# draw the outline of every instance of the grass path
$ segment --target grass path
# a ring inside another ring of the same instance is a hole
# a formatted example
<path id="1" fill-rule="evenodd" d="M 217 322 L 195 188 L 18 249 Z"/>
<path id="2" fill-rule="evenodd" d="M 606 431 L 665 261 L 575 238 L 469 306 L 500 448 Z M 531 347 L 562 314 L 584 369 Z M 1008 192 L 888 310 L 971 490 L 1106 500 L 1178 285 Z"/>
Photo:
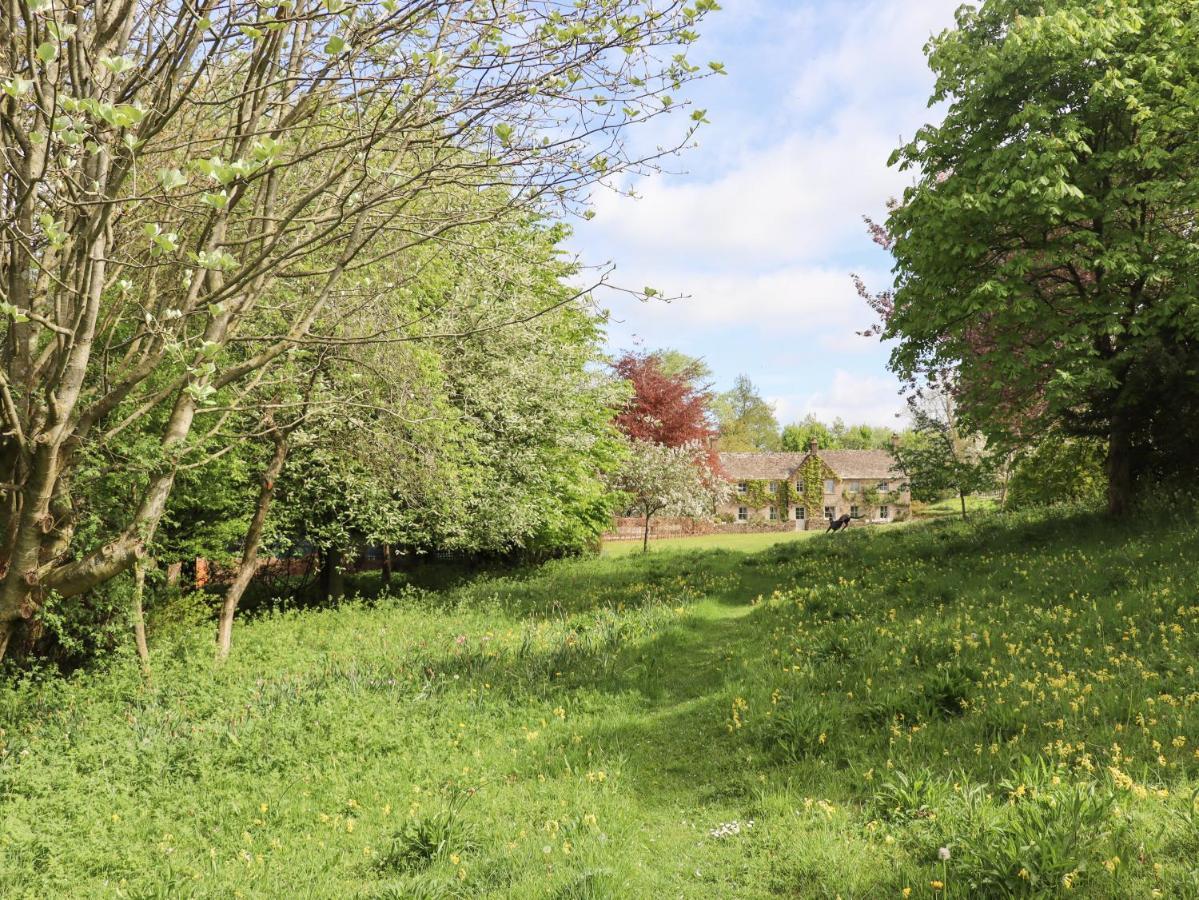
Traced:
<path id="1" fill-rule="evenodd" d="M 153 681 L 143 682 L 133 657 L 69 680 L 0 683 L 0 896 L 6 898 L 360 898 L 364 900 L 574 900 L 834 898 L 1008 896 L 1199 897 L 1199 809 L 1189 800 L 1199 783 L 1199 587 L 1193 524 L 1155 524 L 1155 531 L 1058 513 L 798 537 L 748 551 L 690 544 L 649 553 L 552 563 L 538 570 L 333 609 L 281 612 L 241 624 L 229 664 L 213 669 L 209 626 L 155 626 Z"/>

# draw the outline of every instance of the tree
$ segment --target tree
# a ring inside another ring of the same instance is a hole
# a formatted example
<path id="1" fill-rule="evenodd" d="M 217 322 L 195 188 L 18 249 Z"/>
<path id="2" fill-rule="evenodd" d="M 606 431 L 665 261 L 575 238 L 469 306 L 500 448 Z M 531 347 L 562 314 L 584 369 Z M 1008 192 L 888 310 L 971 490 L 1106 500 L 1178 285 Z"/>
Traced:
<path id="1" fill-rule="evenodd" d="M 668 377 L 683 376 L 688 380 L 697 391 L 706 391 L 710 389 L 713 376 L 713 372 L 711 368 L 702 358 L 694 357 L 680 351 L 668 348 L 656 351 L 652 354 L 659 362 L 660 368 Z"/>
<path id="2" fill-rule="evenodd" d="M 931 387 L 910 398 L 909 403 L 913 425 L 911 439 L 900 444 L 896 452 L 897 462 L 909 481 L 913 498 L 927 501 L 951 491 L 959 496 L 963 518 L 967 517 L 966 496 L 994 487 L 997 462 L 987 451 L 985 441 L 980 435 L 966 431 L 957 415 L 956 401 L 951 391 L 943 388 Z"/>
<path id="3" fill-rule="evenodd" d="M 705 371 L 699 361 L 679 356 L 668 358 L 674 371 L 668 372 L 659 353 L 629 353 L 621 356 L 613 365 L 614 375 L 629 382 L 631 397 L 616 418 L 616 425 L 631 440 L 661 444 L 671 448 L 697 444 L 706 446 L 715 435 L 710 418 L 712 395 L 703 379 Z"/>
<path id="4" fill-rule="evenodd" d="M 799 422 L 783 427 L 781 441 L 783 449 L 792 452 L 807 452 L 813 439 L 819 448 L 831 450 L 850 450 L 889 449 L 895 433 L 893 429 L 865 424 L 847 426 L 839 417 L 830 425 L 821 422 L 810 414 Z"/>
<path id="5" fill-rule="evenodd" d="M 680 143 L 636 156 L 622 136 L 628 125 L 670 113 L 679 87 L 702 74 L 685 56 L 714 0 L 585 0 L 565 6 L 552 0 L 487 5 L 468 0 L 303 0 L 271 6 L 245 0 L 205 0 L 183 7 L 165 0 L 85 2 L 69 8 L 42 3 L 8 3 L 0 32 L 5 79 L 0 85 L 0 278 L 5 337 L 0 354 L 0 456 L 6 507 L 0 574 L 0 657 L 18 625 L 34 616 L 51 595 L 68 601 L 129 570 L 154 540 L 180 472 L 204 458 L 194 430 L 215 441 L 223 423 L 238 421 L 290 352 L 317 340 L 314 329 L 331 312 L 350 323 L 362 298 L 376 292 L 371 266 L 406 250 L 435 245 L 451 255 L 475 250 L 459 236 L 473 225 L 550 209 L 580 210 L 589 187 L 627 171 L 645 171 Z M 105 531 L 81 536 L 75 470 L 90 447 L 157 421 L 155 440 L 142 441 L 144 467 Z M 385 322 L 371 339 L 411 340 L 411 320 Z M 696 109 L 683 144 L 705 117 Z"/>
<path id="6" fill-rule="evenodd" d="M 1101 443 L 1093 440 L 1069 437 L 1059 434 L 1050 434 L 1042 438 L 1030 449 L 1021 454 L 1014 466 L 1007 493 L 1007 506 L 1017 509 L 1067 502 L 1100 503 L 1104 492 L 1104 449 Z"/>
<path id="7" fill-rule="evenodd" d="M 782 431 L 781 438 L 782 449 L 792 452 L 808 452 L 813 439 L 820 449 L 834 449 L 832 431 L 830 427 L 819 421 L 813 415 L 808 415 L 802 421 L 785 426 Z"/>
<path id="8" fill-rule="evenodd" d="M 1138 484 L 1196 469 L 1199 422 L 1199 320 L 1192 314 L 1199 286 L 1199 247 L 1193 239 L 1199 196 L 1199 10 L 1191 0 L 1096 3 L 1091 0 L 989 0 L 979 8 L 961 7 L 955 27 L 932 41 L 929 59 L 938 81 L 931 102 L 947 105 L 943 123 L 923 127 L 892 159 L 917 177 L 887 221 L 898 276 L 884 335 L 899 340 L 891 364 L 907 377 L 931 370 L 952 371 L 962 419 L 994 443 L 1017 447 L 1031 435 L 1054 431 L 1106 441 L 1107 505 L 1112 515 L 1126 512 Z"/>
<path id="9" fill-rule="evenodd" d="M 722 451 L 778 450 L 781 445 L 779 426 L 772 407 L 760 395 L 750 379 L 744 375 L 739 375 L 732 389 L 717 396 L 713 406 L 719 425 L 719 446 Z"/>
<path id="10" fill-rule="evenodd" d="M 624 466 L 609 480 L 613 489 L 624 495 L 628 506 L 635 508 L 644 519 L 643 552 L 647 552 L 651 517 L 664 511 L 681 516 L 702 516 L 710 514 L 727 492 L 727 485 L 722 479 L 713 477 L 706 464 L 706 453 L 703 447 L 693 446 L 672 447 L 635 439 L 629 441 Z"/>

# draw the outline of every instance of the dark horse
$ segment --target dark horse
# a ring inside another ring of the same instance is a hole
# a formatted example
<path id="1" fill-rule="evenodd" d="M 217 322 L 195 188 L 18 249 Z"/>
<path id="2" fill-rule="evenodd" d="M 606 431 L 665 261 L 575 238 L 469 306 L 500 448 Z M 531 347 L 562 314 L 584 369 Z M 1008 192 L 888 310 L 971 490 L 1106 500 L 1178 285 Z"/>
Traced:
<path id="1" fill-rule="evenodd" d="M 825 532 L 836 532 L 844 528 L 848 528 L 851 521 L 851 515 L 846 514 L 835 520 L 830 520 L 828 531 Z"/>

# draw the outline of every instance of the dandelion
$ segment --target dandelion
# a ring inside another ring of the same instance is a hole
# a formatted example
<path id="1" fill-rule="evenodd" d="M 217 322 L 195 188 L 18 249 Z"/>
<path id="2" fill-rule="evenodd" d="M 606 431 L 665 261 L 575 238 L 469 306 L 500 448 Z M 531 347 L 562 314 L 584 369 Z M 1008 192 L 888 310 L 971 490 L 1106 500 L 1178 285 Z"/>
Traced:
<path id="1" fill-rule="evenodd" d="M 944 862 L 951 859 L 951 851 L 947 846 L 943 846 L 938 849 L 938 859 Z"/>
<path id="2" fill-rule="evenodd" d="M 930 880 L 930 885 L 934 891 L 939 891 L 943 890 L 944 886 L 944 882 L 940 880 Z"/>

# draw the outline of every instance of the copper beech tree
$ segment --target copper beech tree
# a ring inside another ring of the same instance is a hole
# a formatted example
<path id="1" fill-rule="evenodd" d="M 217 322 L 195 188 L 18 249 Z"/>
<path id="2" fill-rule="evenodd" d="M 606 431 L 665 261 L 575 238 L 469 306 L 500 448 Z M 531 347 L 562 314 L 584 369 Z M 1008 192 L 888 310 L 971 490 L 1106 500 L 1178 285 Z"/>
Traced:
<path id="1" fill-rule="evenodd" d="M 711 392 L 699 382 L 702 364 L 693 360 L 685 361 L 677 371 L 667 372 L 660 354 L 628 352 L 612 363 L 614 374 L 629 383 L 633 394 L 615 420 L 617 425 L 630 439 L 677 447 L 692 444 L 707 445 L 716 435 L 710 419 Z"/>
<path id="2" fill-rule="evenodd" d="M 0 378 L 5 525 L 0 554 L 0 656 L 16 628 L 51 596 L 74 597 L 131 568 L 153 538 L 181 464 L 191 464 L 196 423 L 257 402 L 277 365 L 293 348 L 312 344 L 314 323 L 350 313 L 375 261 L 433 242 L 450 247 L 462 227 L 555 206 L 582 210 L 589 187 L 625 172 L 651 169 L 658 157 L 686 143 L 704 113 L 690 110 L 677 144 L 638 155 L 623 138 L 627 127 L 686 106 L 675 98 L 687 81 L 719 69 L 693 66 L 684 53 L 715 0 L 521 0 L 288 0 L 284 2 L 125 0 L 1 0 L 0 34 L 0 308 L 4 331 Z M 149 475 L 133 489 L 123 523 L 109 534 L 78 539 L 72 477 L 80 449 L 115 437 L 153 414 L 162 422 Z M 407 322 L 380 322 L 378 337 L 402 338 Z"/>

